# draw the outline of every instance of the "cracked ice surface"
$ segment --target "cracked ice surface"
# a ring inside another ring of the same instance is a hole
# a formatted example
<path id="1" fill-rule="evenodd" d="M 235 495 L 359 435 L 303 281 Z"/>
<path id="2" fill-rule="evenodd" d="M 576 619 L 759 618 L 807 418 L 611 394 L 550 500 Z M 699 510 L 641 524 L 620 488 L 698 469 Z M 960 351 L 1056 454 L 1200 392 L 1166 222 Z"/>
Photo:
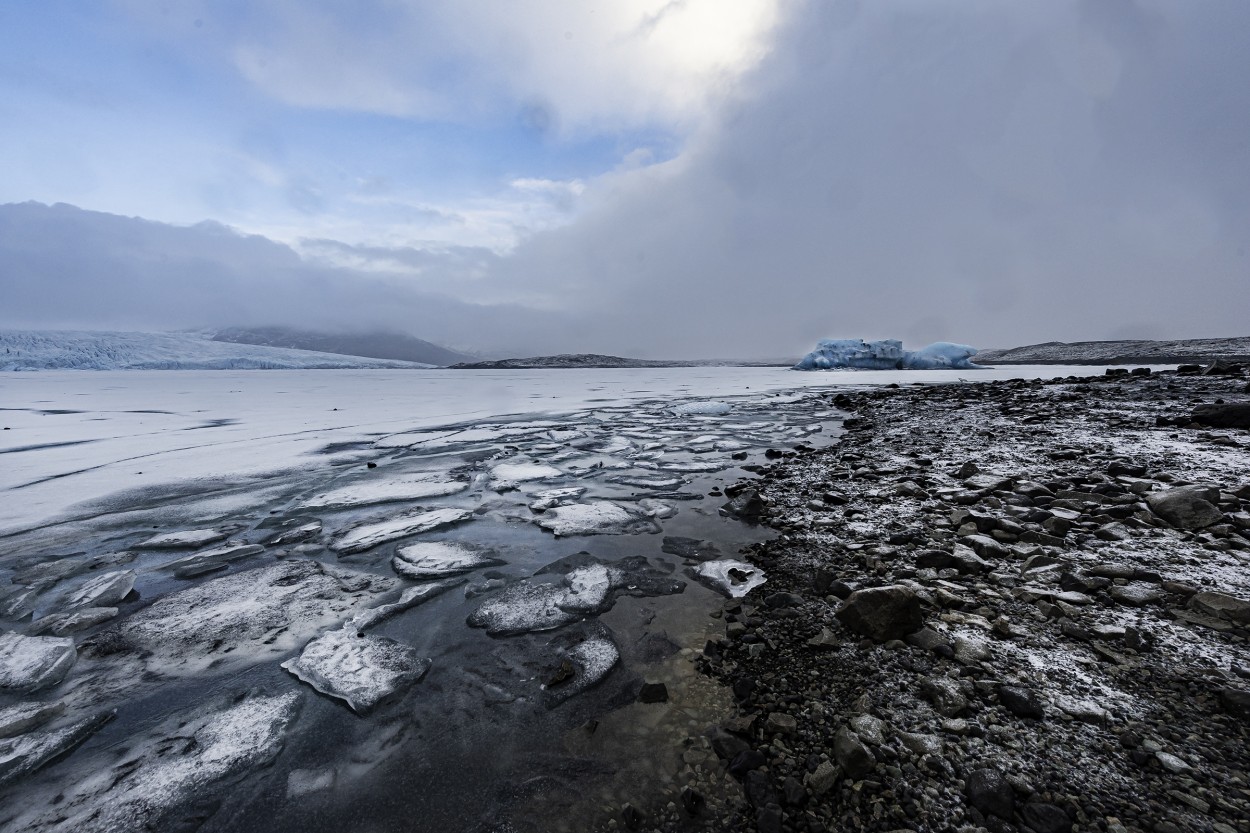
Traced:
<path id="1" fill-rule="evenodd" d="M 220 711 L 210 710 L 190 719 L 177 715 L 144 737 L 130 743 L 124 760 L 102 759 L 88 776 L 69 789 L 54 809 L 40 815 L 41 807 L 34 807 L 18 819 L 16 828 L 32 833 L 114 833 L 125 830 L 157 829 L 168 812 L 198 799 L 209 799 L 230 781 L 272 760 L 279 751 L 298 713 L 301 695 L 294 692 L 278 696 L 256 696 Z"/>
<path id="2" fill-rule="evenodd" d="M 341 629 L 329 632 L 311 641 L 297 658 L 282 663 L 282 667 L 321 693 L 345 700 L 357 714 L 366 713 L 387 698 L 419 681 L 429 669 L 432 660 L 422 657 L 412 648 L 389 638 L 361 634 L 349 623 Z"/>

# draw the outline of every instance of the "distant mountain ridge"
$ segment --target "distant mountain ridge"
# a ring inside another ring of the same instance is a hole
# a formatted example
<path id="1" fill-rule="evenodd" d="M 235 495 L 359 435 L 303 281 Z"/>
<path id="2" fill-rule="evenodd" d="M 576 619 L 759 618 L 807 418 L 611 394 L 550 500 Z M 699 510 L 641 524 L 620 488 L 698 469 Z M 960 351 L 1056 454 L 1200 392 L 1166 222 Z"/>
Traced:
<path id="1" fill-rule="evenodd" d="M 533 369 L 610 368 L 663 368 L 729 366 L 788 367 L 791 362 L 762 362 L 719 360 L 647 360 L 599 354 L 560 354 L 557 355 L 484 361 L 466 362 L 451 365 L 448 369 Z"/>
<path id="2" fill-rule="evenodd" d="M 216 332 L 212 337 L 214 341 L 312 351 L 342 355 L 419 363 L 440 366 L 473 360 L 479 357 L 446 348 L 418 338 L 398 333 L 337 334 L 274 326 L 249 328 L 241 327 L 228 328 Z"/>
<path id="3" fill-rule="evenodd" d="M 1050 342 L 1007 349 L 982 350 L 974 357 L 978 363 L 991 365 L 1000 364 L 1161 364 L 1204 363 L 1218 358 L 1238 360 L 1250 360 L 1250 337 L 1178 340 L 1117 340 L 1064 343 Z"/>

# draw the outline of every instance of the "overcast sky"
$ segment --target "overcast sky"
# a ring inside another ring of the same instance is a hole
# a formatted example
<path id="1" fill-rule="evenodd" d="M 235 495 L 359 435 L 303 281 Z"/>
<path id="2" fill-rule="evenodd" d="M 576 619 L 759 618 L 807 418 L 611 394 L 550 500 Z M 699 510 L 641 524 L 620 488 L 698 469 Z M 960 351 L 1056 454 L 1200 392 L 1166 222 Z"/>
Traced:
<path id="1" fill-rule="evenodd" d="M 605 352 L 652 357 L 797 356 L 819 337 L 903 338 L 911 346 L 944 339 L 988 347 L 1056 340 L 1247 335 L 1250 280 L 1250 5 L 1244 0 L 911 0 L 548 2 L 394 2 L 51 0 L 0 6 L 0 326 L 146 329 L 281 324 L 340 329 L 394 328 L 457 347 L 504 353 Z"/>

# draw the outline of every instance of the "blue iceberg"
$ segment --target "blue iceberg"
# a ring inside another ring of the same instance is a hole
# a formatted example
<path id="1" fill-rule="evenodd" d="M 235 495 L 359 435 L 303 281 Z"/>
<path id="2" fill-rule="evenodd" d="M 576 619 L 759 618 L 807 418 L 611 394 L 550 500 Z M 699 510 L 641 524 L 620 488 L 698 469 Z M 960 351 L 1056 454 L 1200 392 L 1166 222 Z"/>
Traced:
<path id="1" fill-rule="evenodd" d="M 881 370 L 904 369 L 978 369 L 982 367 L 971 362 L 971 357 L 978 352 L 974 347 L 946 342 L 938 342 L 916 351 L 906 351 L 899 340 L 883 340 L 867 342 L 861 339 L 828 339 L 819 341 L 815 350 L 805 356 L 794 366 L 794 370 L 858 369 Z"/>

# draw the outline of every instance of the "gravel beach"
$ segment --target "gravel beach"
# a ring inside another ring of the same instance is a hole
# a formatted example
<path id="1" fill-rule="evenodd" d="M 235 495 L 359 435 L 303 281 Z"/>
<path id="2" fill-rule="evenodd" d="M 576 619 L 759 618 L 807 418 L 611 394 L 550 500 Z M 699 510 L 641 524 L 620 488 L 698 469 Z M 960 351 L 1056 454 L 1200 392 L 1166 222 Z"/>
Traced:
<path id="1" fill-rule="evenodd" d="M 1242 366 L 1215 366 L 1213 374 L 1112 371 L 1100 377 L 898 387 L 830 395 L 827 401 L 849 413 L 842 441 L 833 447 L 776 449 L 754 479 L 729 486 L 726 510 L 774 527 L 781 535 L 743 554 L 768 582 L 712 614 L 724 621 L 724 637 L 709 641 L 695 665 L 733 691 L 737 714 L 691 742 L 692 761 L 651 811 L 630 808 L 612 828 L 801 831 L 845 830 L 1138 831 L 1250 831 L 1250 438 L 1246 422 L 1250 391 Z M 724 788 L 726 770 L 741 790 Z"/>

